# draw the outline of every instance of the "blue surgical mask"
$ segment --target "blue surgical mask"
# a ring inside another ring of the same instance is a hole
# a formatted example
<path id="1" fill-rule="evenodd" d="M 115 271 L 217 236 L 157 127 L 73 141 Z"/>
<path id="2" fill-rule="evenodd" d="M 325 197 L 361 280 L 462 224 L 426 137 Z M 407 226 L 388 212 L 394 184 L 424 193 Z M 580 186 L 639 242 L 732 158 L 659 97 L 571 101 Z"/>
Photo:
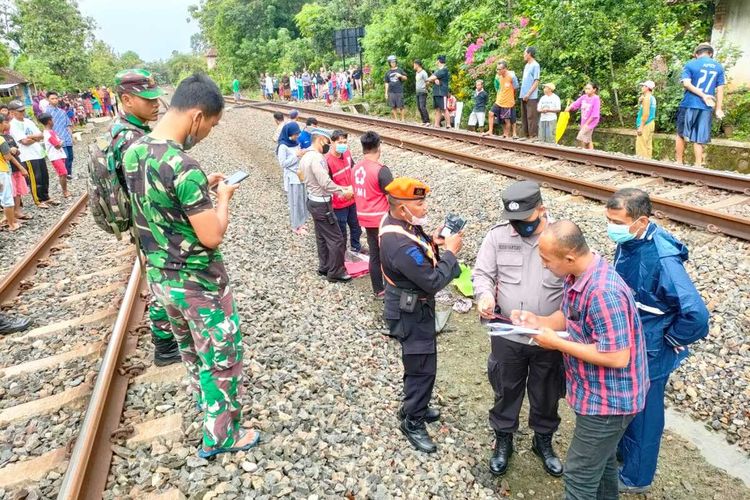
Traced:
<path id="1" fill-rule="evenodd" d="M 335 151 L 340 154 L 341 154 L 345 153 L 348 149 L 348 145 L 346 144 L 336 144 L 335 147 Z"/>
<path id="2" fill-rule="evenodd" d="M 630 232 L 630 225 L 609 223 L 607 225 L 607 233 L 609 238 L 617 244 L 621 244 L 629 241 L 634 239 L 636 235 Z"/>

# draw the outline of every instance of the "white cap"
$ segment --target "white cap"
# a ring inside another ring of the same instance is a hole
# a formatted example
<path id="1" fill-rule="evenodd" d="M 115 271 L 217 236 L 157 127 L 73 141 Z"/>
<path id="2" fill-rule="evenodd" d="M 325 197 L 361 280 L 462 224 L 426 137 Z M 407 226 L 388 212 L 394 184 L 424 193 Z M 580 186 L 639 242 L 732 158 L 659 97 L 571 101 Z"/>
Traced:
<path id="1" fill-rule="evenodd" d="M 651 90 L 653 90 L 655 87 L 655 82 L 651 81 L 653 80 L 648 80 L 639 84 L 639 86 L 645 86 Z"/>
<path id="2" fill-rule="evenodd" d="M 395 61 L 397 59 L 395 55 L 391 55 L 389 56 L 388 56 L 387 60 L 388 62 Z"/>

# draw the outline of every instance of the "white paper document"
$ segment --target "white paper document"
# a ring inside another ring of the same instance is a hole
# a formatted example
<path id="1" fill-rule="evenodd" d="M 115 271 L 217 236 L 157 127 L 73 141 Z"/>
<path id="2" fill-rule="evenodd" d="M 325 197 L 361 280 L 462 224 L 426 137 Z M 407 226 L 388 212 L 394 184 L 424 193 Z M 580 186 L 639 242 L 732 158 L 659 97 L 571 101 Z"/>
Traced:
<path id="1" fill-rule="evenodd" d="M 532 336 L 542 333 L 538 330 L 519 326 L 503 323 L 496 322 L 494 323 L 488 323 L 487 325 L 489 329 L 488 334 L 492 336 L 525 335 Z M 568 333 L 564 331 L 557 331 L 558 336 L 564 338 L 570 337 Z"/>

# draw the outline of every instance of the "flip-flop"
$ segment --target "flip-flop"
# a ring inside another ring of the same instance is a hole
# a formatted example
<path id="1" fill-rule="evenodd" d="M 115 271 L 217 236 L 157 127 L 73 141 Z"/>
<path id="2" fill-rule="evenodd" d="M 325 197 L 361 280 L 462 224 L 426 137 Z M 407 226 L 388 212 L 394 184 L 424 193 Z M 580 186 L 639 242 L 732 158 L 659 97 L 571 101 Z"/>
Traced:
<path id="1" fill-rule="evenodd" d="M 260 432 L 256 430 L 255 433 L 255 438 L 252 442 L 240 447 L 221 448 L 217 448 L 212 450 L 205 450 L 201 447 L 196 454 L 201 458 L 206 459 L 210 459 L 220 454 L 225 453 L 235 453 L 241 451 L 246 451 L 258 445 L 260 441 L 261 437 Z M 245 436 L 243 433 L 240 437 L 240 439 Z"/>

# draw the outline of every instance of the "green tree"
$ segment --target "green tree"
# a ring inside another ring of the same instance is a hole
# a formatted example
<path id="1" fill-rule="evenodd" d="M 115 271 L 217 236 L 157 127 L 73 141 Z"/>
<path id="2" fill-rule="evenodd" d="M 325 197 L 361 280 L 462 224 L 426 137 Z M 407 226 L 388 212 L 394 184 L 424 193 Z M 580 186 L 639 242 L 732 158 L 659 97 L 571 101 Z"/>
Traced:
<path id="1" fill-rule="evenodd" d="M 101 41 L 95 41 L 92 48 L 89 53 L 89 79 L 87 87 L 104 85 L 109 86 L 113 85 L 115 74 L 119 71 L 120 67 L 117 57 L 111 48 L 105 43 Z"/>
<path id="2" fill-rule="evenodd" d="M 170 59 L 166 61 L 167 76 L 168 82 L 176 85 L 184 78 L 194 73 L 207 71 L 206 63 L 204 57 L 199 55 L 178 53 L 174 51 Z"/>
<path id="3" fill-rule="evenodd" d="M 119 57 L 118 64 L 120 68 L 118 69 L 136 68 L 140 68 L 145 64 L 138 54 L 133 51 L 127 51 Z"/>
<path id="4" fill-rule="evenodd" d="M 21 52 L 36 59 L 45 61 L 50 69 L 70 85 L 81 86 L 89 81 L 88 71 L 89 67 L 86 47 L 90 46 L 93 40 L 92 29 L 94 25 L 92 19 L 82 16 L 74 0 L 16 0 L 17 12 L 14 18 L 14 27 L 9 37 L 18 44 Z"/>
<path id="5" fill-rule="evenodd" d="M 14 69 L 24 75 L 33 84 L 39 89 L 53 90 L 52 89 L 58 90 L 67 88 L 67 82 L 58 74 L 54 71 L 49 63 L 45 60 L 33 57 L 22 55 L 16 62 Z"/>

